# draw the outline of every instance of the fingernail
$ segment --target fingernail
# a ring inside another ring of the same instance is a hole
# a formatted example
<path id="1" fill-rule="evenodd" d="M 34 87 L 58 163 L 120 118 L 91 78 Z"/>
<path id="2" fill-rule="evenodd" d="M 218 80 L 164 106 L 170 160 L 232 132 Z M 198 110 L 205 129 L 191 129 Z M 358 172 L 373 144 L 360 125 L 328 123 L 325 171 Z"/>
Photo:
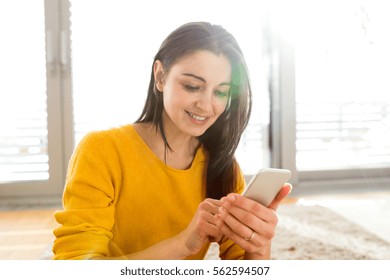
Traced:
<path id="1" fill-rule="evenodd" d="M 234 195 L 228 195 L 228 197 L 227 197 L 230 202 L 235 202 L 236 198 Z"/>

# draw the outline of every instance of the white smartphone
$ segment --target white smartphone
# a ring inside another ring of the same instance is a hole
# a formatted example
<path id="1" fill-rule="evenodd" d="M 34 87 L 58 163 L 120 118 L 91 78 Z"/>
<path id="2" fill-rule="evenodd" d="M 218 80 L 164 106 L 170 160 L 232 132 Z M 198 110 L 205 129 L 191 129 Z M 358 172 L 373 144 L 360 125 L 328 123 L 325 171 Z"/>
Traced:
<path id="1" fill-rule="evenodd" d="M 267 207 L 270 204 L 286 182 L 288 181 L 291 176 L 291 171 L 286 169 L 266 168 L 260 170 L 257 174 L 253 176 L 243 193 L 243 195 L 256 201 Z"/>

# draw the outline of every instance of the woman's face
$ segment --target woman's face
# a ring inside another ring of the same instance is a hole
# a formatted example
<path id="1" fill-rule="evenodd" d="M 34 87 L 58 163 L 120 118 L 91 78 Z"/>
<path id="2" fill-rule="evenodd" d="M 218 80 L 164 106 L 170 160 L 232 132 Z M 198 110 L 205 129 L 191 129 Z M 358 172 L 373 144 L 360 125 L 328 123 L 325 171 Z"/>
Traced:
<path id="1" fill-rule="evenodd" d="M 157 89 L 163 93 L 164 106 L 163 119 L 165 128 L 173 127 L 178 129 L 183 133 L 196 137 L 202 135 L 217 119 L 224 111 L 227 105 L 230 87 L 231 77 L 231 65 L 227 58 L 223 55 L 217 55 L 209 51 L 202 50 L 193 53 L 178 60 L 166 74 L 160 61 L 156 61 L 154 68 Z"/>

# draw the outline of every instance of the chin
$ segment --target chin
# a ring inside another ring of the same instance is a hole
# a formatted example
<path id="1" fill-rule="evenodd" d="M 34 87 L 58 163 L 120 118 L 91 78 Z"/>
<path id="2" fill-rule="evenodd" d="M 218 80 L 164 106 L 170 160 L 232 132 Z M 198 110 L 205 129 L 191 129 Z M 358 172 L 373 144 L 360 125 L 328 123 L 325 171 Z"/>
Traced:
<path id="1" fill-rule="evenodd" d="M 198 137 L 202 136 L 205 132 L 207 130 L 201 130 L 203 131 L 198 131 L 190 133 L 190 135 L 192 135 L 194 137 Z"/>
<path id="2" fill-rule="evenodd" d="M 198 137 L 203 135 L 207 130 L 210 127 L 199 129 L 201 128 L 193 129 L 186 127 L 185 130 L 182 130 L 186 133 L 194 137 Z"/>

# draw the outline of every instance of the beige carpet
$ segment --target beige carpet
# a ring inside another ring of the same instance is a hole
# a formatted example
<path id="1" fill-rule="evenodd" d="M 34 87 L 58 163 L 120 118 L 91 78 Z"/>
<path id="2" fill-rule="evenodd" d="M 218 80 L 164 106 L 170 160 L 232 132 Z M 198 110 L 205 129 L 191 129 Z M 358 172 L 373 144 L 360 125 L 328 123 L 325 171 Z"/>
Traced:
<path id="1" fill-rule="evenodd" d="M 362 260 L 366 259 L 379 260 L 390 260 L 390 243 L 385 241 L 356 224 L 348 220 L 329 209 L 319 206 L 305 206 L 293 204 L 287 204 L 279 207 L 278 211 L 279 221 L 276 234 L 272 244 L 272 259 L 279 260 Z M 209 259 L 216 259 L 218 247 L 212 246 L 207 257 Z"/>

